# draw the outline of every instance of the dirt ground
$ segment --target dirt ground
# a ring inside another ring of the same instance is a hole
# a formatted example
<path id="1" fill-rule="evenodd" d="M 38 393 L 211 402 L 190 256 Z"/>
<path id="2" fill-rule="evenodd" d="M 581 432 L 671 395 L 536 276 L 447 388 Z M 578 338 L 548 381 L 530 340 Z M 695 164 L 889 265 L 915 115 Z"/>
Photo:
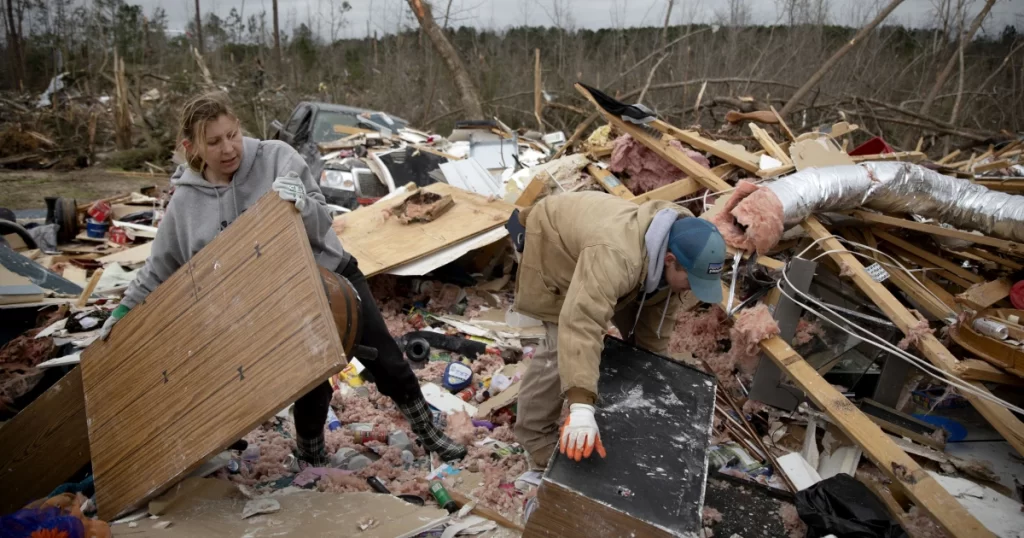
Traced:
<path id="1" fill-rule="evenodd" d="M 54 196 L 75 198 L 81 203 L 138 190 L 143 187 L 156 185 L 164 188 L 168 181 L 168 176 L 149 175 L 137 173 L 111 171 L 95 168 L 88 168 L 66 172 L 28 170 L 24 171 L 8 170 L 0 170 L 0 206 L 12 209 L 22 209 L 45 208 L 44 196 Z"/>

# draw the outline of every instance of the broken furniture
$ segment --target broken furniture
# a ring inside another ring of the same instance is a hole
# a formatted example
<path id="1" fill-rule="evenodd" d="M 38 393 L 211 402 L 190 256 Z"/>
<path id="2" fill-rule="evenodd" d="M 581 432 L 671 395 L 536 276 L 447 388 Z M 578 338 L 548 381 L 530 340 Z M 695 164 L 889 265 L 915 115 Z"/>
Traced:
<path id="1" fill-rule="evenodd" d="M 950 336 L 958 344 L 976 356 L 1010 373 L 1024 377 L 1024 350 L 1021 346 L 1021 340 L 1024 336 L 1024 328 L 1019 323 L 1024 315 L 1024 311 L 1009 309 L 988 309 L 969 313 L 964 322 L 950 329 Z M 1005 331 L 1001 338 L 996 338 L 978 331 L 976 323 L 994 324 Z"/>
<path id="2" fill-rule="evenodd" d="M 601 359 L 597 418 L 601 426 L 601 439 L 608 453 L 606 458 L 592 457 L 576 462 L 557 452 L 552 457 L 538 493 L 539 506 L 528 521 L 523 538 L 554 537 L 635 536 L 648 537 L 691 536 L 701 532 L 701 514 L 707 470 L 707 452 L 715 402 L 716 381 L 712 376 L 607 336 Z"/>
<path id="3" fill-rule="evenodd" d="M 274 193 L 266 194 L 118 323 L 107 341 L 97 341 L 82 354 L 81 369 L 99 514 L 108 520 L 150 499 L 328 377 L 346 364 L 338 332 L 298 211 Z"/>

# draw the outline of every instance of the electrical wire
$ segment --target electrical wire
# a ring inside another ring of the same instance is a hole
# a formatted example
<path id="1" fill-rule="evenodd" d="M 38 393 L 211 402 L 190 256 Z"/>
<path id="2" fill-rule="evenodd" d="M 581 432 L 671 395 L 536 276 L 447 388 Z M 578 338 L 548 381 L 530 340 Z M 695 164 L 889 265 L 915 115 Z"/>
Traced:
<path id="1" fill-rule="evenodd" d="M 1024 409 L 1012 404 L 989 393 L 983 392 L 965 383 L 954 375 L 891 344 L 872 332 L 859 326 L 818 300 L 796 288 L 789 279 L 787 270 L 783 268 L 780 283 L 784 279 L 792 291 L 805 298 L 866 335 L 867 339 L 855 333 L 824 315 L 818 310 L 803 302 L 798 300 L 787 292 L 786 288 L 780 285 L 780 292 L 801 307 L 850 335 L 860 339 L 867 343 L 885 351 L 920 368 L 934 377 L 965 392 L 1018 413 L 1024 414 Z"/>

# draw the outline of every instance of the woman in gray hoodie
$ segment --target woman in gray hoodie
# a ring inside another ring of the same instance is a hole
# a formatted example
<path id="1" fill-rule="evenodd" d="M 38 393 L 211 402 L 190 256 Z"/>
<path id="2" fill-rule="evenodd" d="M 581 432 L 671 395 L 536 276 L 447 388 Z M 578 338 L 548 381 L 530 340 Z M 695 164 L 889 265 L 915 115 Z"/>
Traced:
<path id="1" fill-rule="evenodd" d="M 103 338 L 107 337 L 113 325 L 146 297 L 263 195 L 273 188 L 283 199 L 293 202 L 300 213 L 317 263 L 336 272 L 351 282 L 361 298 L 363 331 L 360 344 L 378 349 L 378 357 L 364 363 L 380 391 L 394 400 L 427 450 L 438 453 L 445 461 L 465 457 L 466 449 L 452 441 L 434 423 L 416 378 L 397 344 L 390 335 L 355 258 L 345 252 L 332 227 L 332 219 L 322 194 L 304 161 L 294 149 L 281 141 L 262 141 L 242 136 L 239 122 L 222 94 L 207 94 L 194 99 L 184 107 L 180 123 L 182 146 L 189 162 L 179 167 L 172 177 L 174 191 L 152 247 L 151 255 L 104 326 Z M 314 466 L 329 465 L 324 443 L 324 430 L 333 389 L 326 380 L 295 402 L 294 411 L 298 459 Z"/>

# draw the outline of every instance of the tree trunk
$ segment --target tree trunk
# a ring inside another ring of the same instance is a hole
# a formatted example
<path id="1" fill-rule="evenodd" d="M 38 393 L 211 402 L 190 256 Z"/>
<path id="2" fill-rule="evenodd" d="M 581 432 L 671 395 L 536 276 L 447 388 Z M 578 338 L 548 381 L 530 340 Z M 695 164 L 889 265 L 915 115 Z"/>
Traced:
<path id="1" fill-rule="evenodd" d="M 280 71 L 282 64 L 282 55 L 280 41 L 278 6 L 278 0 L 273 0 L 272 4 L 273 18 L 273 32 L 275 55 L 276 68 Z"/>
<path id="2" fill-rule="evenodd" d="M 10 52 L 13 72 L 15 77 L 16 87 L 19 91 L 23 89 L 24 81 L 24 65 L 21 47 L 21 39 L 18 31 L 19 29 L 14 16 L 13 0 L 7 0 L 6 5 L 7 18 L 6 16 L 8 41 L 10 45 Z"/>
<path id="3" fill-rule="evenodd" d="M 195 16 L 196 32 L 198 47 L 199 54 L 204 54 L 204 43 L 202 31 L 202 25 L 200 7 L 200 0 L 195 0 L 196 15 Z"/>
<path id="4" fill-rule="evenodd" d="M 447 38 L 443 30 L 438 26 L 433 18 L 429 4 L 423 0 L 407 0 L 418 20 L 421 27 L 430 39 L 435 49 L 441 57 L 454 78 L 455 85 L 459 93 L 463 108 L 469 119 L 483 119 L 484 115 L 479 94 L 470 76 L 457 51 Z"/>
<path id="5" fill-rule="evenodd" d="M 887 18 L 887 16 L 901 4 L 904 0 L 892 0 L 889 5 L 885 8 L 869 23 L 864 27 L 847 43 L 833 54 L 805 84 L 799 88 L 796 92 L 786 103 L 779 114 L 783 118 L 796 107 L 801 99 L 816 86 L 819 81 L 851 50 L 876 27 Z"/>

